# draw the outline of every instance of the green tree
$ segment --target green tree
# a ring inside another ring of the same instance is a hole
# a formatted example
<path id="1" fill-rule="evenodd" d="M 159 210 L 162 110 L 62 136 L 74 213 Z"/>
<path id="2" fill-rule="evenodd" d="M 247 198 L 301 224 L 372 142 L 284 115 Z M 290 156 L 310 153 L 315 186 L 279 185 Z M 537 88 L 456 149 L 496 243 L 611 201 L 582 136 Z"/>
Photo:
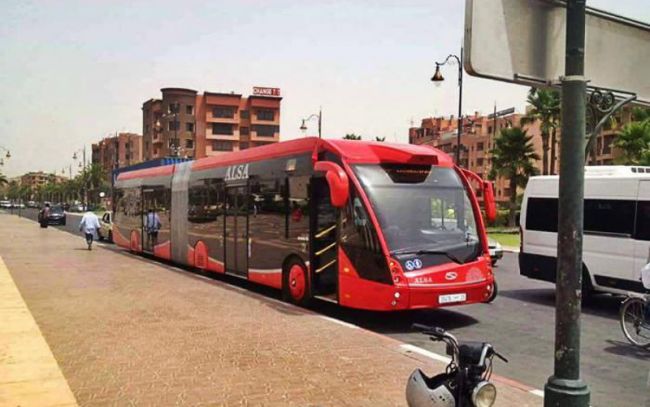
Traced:
<path id="1" fill-rule="evenodd" d="M 625 125 L 617 135 L 614 145 L 620 149 L 623 154 L 616 162 L 627 165 L 645 163 L 650 155 L 650 118 L 643 121 L 633 121 Z"/>
<path id="2" fill-rule="evenodd" d="M 8 179 L 5 175 L 0 173 L 0 186 L 4 186 L 4 185 L 8 184 L 9 180 Z"/>
<path id="3" fill-rule="evenodd" d="M 536 121 L 540 121 L 540 130 L 542 141 L 542 162 L 543 174 L 545 175 L 554 173 L 556 157 L 556 148 L 557 142 L 556 138 L 557 130 L 560 125 L 560 115 L 561 111 L 560 104 L 560 96 L 558 92 L 554 90 L 531 88 L 528 93 L 527 102 L 530 106 L 528 113 L 522 120 L 522 124 L 529 124 Z M 550 171 L 549 170 L 549 149 L 551 150 Z"/>
<path id="4" fill-rule="evenodd" d="M 360 140 L 362 139 L 361 135 L 357 135 L 354 133 L 349 133 L 344 136 L 343 139 L 350 140 Z"/>
<path id="5" fill-rule="evenodd" d="M 503 129 L 495 140 L 495 145 L 492 154 L 492 168 L 489 175 L 490 179 L 495 179 L 499 177 L 508 179 L 510 192 L 509 205 L 508 226 L 514 226 L 517 206 L 517 187 L 524 187 L 529 177 L 538 173 L 538 171 L 534 164 L 535 161 L 539 160 L 539 156 L 535 153 L 532 141 L 532 136 L 527 135 L 527 132 L 518 127 Z"/>

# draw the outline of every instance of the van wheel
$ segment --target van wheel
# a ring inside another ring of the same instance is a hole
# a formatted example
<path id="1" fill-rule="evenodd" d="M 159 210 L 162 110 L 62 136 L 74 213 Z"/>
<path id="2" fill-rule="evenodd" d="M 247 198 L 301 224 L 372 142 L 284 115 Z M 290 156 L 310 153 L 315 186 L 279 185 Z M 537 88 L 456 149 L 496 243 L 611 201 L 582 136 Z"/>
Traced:
<path id="1" fill-rule="evenodd" d="M 282 286 L 283 296 L 285 300 L 298 305 L 307 306 L 311 299 L 311 289 L 307 269 L 303 262 L 295 258 L 289 261 L 283 269 L 283 282 Z"/>

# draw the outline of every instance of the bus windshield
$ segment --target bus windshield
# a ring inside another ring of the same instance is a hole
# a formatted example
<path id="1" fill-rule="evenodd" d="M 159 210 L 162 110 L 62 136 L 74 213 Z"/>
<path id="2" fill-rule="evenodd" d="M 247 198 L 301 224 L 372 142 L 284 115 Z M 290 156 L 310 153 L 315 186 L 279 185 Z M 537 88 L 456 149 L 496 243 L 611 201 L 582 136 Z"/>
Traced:
<path id="1" fill-rule="evenodd" d="M 453 169 L 426 165 L 395 164 L 354 165 L 354 170 L 370 200 L 379 222 L 391 254 L 398 257 L 407 256 L 441 256 L 458 263 L 463 263 L 473 260 L 479 255 L 481 246 L 477 230 L 474 212 L 467 193 L 458 175 Z"/>

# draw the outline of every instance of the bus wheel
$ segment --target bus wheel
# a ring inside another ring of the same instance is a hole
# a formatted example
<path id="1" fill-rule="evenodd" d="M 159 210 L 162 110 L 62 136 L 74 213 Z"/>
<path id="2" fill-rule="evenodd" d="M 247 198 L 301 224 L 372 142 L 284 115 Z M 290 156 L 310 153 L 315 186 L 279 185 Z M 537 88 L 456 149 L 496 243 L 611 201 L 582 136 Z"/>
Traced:
<path id="1" fill-rule="evenodd" d="M 283 271 L 283 296 L 286 300 L 299 305 L 307 305 L 311 296 L 307 270 L 303 263 L 296 259 L 289 261 Z"/>
<path id="2" fill-rule="evenodd" d="M 496 280 L 494 280 L 493 284 L 493 288 L 492 293 L 491 293 L 489 298 L 486 301 L 486 303 L 491 303 L 496 299 L 498 292 L 498 288 Z"/>

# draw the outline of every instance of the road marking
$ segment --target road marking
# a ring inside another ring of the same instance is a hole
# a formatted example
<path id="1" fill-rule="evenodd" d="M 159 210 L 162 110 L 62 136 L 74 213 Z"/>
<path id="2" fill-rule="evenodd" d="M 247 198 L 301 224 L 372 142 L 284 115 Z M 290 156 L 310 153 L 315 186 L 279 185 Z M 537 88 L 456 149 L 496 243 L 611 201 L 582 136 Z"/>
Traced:
<path id="1" fill-rule="evenodd" d="M 320 318 L 346 327 L 354 329 L 358 329 L 359 327 L 353 324 L 342 321 L 337 319 L 322 315 L 319 315 Z"/>
<path id="2" fill-rule="evenodd" d="M 0 326 L 0 400 L 3 405 L 11 406 L 28 405 L 55 405 L 78 406 L 75 398 L 51 350 L 23 299 L 9 271 L 0 256 L 0 320 L 4 322 Z"/>
<path id="3" fill-rule="evenodd" d="M 451 358 L 432 352 L 414 345 L 408 344 L 401 344 L 400 347 L 403 351 L 409 352 L 416 353 L 434 360 L 448 364 L 451 360 Z"/>
<path id="4" fill-rule="evenodd" d="M 528 391 L 532 394 L 543 398 L 544 396 L 544 391 L 542 390 L 537 389 L 533 390 Z"/>

